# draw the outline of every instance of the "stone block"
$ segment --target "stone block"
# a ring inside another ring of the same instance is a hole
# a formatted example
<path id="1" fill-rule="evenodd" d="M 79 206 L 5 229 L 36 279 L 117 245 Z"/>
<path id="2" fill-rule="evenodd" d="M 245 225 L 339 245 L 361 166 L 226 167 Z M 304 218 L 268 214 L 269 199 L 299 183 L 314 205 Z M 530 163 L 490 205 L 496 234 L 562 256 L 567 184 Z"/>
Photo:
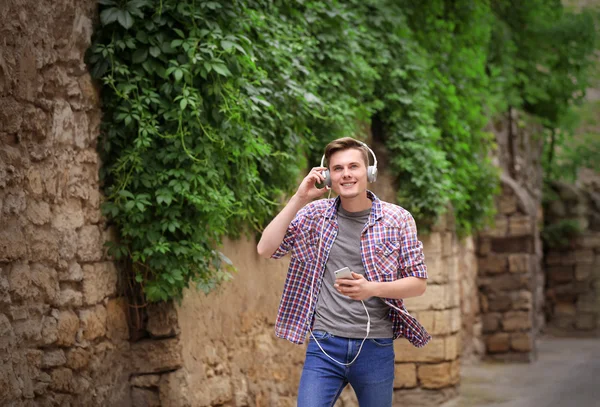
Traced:
<path id="1" fill-rule="evenodd" d="M 481 290 L 491 293 L 502 291 L 511 291 L 523 289 L 529 289 L 531 285 L 531 281 L 530 278 L 523 274 L 500 274 L 500 275 L 481 277 L 479 279 L 478 284 Z"/>
<path id="2" fill-rule="evenodd" d="M 533 339 L 531 333 L 516 333 L 511 335 L 510 341 L 511 349 L 518 352 L 530 352 L 533 348 Z"/>
<path id="3" fill-rule="evenodd" d="M 460 307 L 460 299 L 461 301 L 460 293 L 461 295 L 460 287 L 460 283 L 458 280 L 450 281 L 449 288 L 446 292 L 447 300 L 446 298 L 447 308 L 456 308 Z"/>
<path id="4" fill-rule="evenodd" d="M 50 388 L 56 391 L 68 393 L 73 393 L 75 389 L 74 386 L 74 382 L 73 373 L 71 369 L 64 367 L 59 367 L 51 371 L 51 379 Z"/>
<path id="5" fill-rule="evenodd" d="M 122 340 L 124 341 L 129 339 L 129 329 L 127 315 L 127 308 L 128 306 L 126 298 L 118 298 L 116 299 L 112 299 L 108 301 L 106 306 L 107 316 L 107 338 L 114 340 Z"/>
<path id="6" fill-rule="evenodd" d="M 455 359 L 459 353 L 459 344 L 457 334 L 445 337 L 434 337 L 424 348 L 416 348 L 407 341 L 394 341 L 395 357 L 396 362 L 426 362 L 426 363 L 447 361 Z"/>
<path id="7" fill-rule="evenodd" d="M 496 353 L 507 352 L 510 348 L 510 335 L 507 333 L 496 333 L 485 338 L 486 346 L 488 353 Z"/>
<path id="8" fill-rule="evenodd" d="M 417 371 L 416 364 L 412 363 L 396 363 L 394 371 L 394 389 L 405 388 L 413 388 L 417 386 Z"/>
<path id="9" fill-rule="evenodd" d="M 10 285 L 8 280 L 5 276 L 9 275 L 9 269 L 11 268 L 6 267 L 4 268 L 0 267 L 0 304 L 11 304 L 12 300 L 10 294 Z"/>
<path id="10" fill-rule="evenodd" d="M 507 236 L 508 230 L 508 220 L 506 216 L 501 215 L 495 217 L 493 226 L 487 228 L 480 232 L 480 235 L 484 237 L 501 238 Z"/>
<path id="11" fill-rule="evenodd" d="M 583 249 L 579 250 L 576 250 L 574 256 L 575 254 L 575 261 L 577 265 L 584 264 L 594 264 L 595 257 L 594 256 L 594 251 L 591 249 Z"/>
<path id="12" fill-rule="evenodd" d="M 502 316 L 500 313 L 495 312 L 493 313 L 482 314 L 482 327 L 483 333 L 489 333 L 498 331 L 500 327 L 500 323 Z"/>
<path id="13" fill-rule="evenodd" d="M 159 385 L 159 395 L 162 407 L 192 407 L 189 385 L 189 375 L 185 369 L 180 369 L 173 372 L 162 374 Z M 229 395 L 221 399 L 213 400 L 217 402 L 211 405 L 220 404 L 221 401 L 226 402 L 232 399 L 231 386 L 229 384 Z M 221 379 L 220 382 L 225 382 L 230 381 Z"/>
<path id="14" fill-rule="evenodd" d="M 434 232 L 421 236 L 420 235 L 423 245 L 423 251 L 426 258 L 428 263 L 430 258 L 441 257 L 442 253 L 442 237 L 441 233 L 437 232 Z"/>
<path id="15" fill-rule="evenodd" d="M 600 233 L 587 233 L 577 238 L 576 242 L 578 246 L 584 249 L 596 249 L 600 248 Z"/>
<path id="16" fill-rule="evenodd" d="M 513 215 L 509 217 L 508 224 L 509 222 L 508 231 L 508 235 L 512 237 L 529 236 L 534 234 L 534 220 L 532 217 L 524 215 Z"/>
<path id="17" fill-rule="evenodd" d="M 525 290 L 514 292 L 510 292 L 509 295 L 511 302 L 511 308 L 514 310 L 531 310 L 533 305 L 533 296 L 532 292 Z M 543 286 L 539 287 L 542 292 L 539 297 L 542 298 L 543 294 Z"/>
<path id="18" fill-rule="evenodd" d="M 42 293 L 44 301 L 53 305 L 58 305 L 59 301 L 59 295 L 60 287 L 59 287 L 57 271 L 44 265 L 35 263 L 31 265 L 31 274 L 33 283 L 39 290 Z"/>
<path id="19" fill-rule="evenodd" d="M 505 215 L 511 215 L 517 211 L 517 198 L 513 195 L 502 195 L 496 198 L 496 207 L 499 213 Z"/>
<path id="20" fill-rule="evenodd" d="M 58 331 L 57 320 L 52 316 L 44 316 L 42 319 L 42 333 L 41 331 L 42 338 L 41 343 L 44 345 L 48 345 L 53 344 L 57 341 L 58 337 Z"/>
<path id="21" fill-rule="evenodd" d="M 455 237 L 453 232 L 444 232 L 442 235 L 443 243 L 442 241 L 442 246 L 443 250 L 442 255 L 445 257 L 451 256 L 453 254 L 457 253 L 458 249 L 458 246 L 457 246 Z"/>
<path id="22" fill-rule="evenodd" d="M 585 281 L 589 279 L 594 274 L 595 270 L 598 266 L 594 264 L 577 264 L 575 267 L 575 279 L 578 281 Z"/>
<path id="23" fill-rule="evenodd" d="M 430 284 L 446 284 L 449 280 L 449 269 L 447 263 L 447 259 L 443 259 L 439 257 L 434 257 L 432 258 L 427 258 L 426 263 L 427 264 L 428 282 Z"/>
<path id="24" fill-rule="evenodd" d="M 135 387 L 131 389 L 131 402 L 132 407 L 162 407 L 161 402 L 159 396 L 158 391 L 153 390 L 144 388 L 139 388 Z"/>
<path id="25" fill-rule="evenodd" d="M 591 330 L 596 329 L 597 325 L 598 317 L 598 312 L 594 313 L 580 313 L 576 316 L 575 321 L 575 328 L 579 330 Z"/>
<path id="26" fill-rule="evenodd" d="M 531 263 L 533 260 L 531 255 L 525 254 L 510 254 L 509 257 L 509 271 L 512 273 L 525 273 L 531 270 Z"/>
<path id="27" fill-rule="evenodd" d="M 560 301 L 555 304 L 554 308 L 554 312 L 556 315 L 563 316 L 573 316 L 577 314 L 577 309 L 574 303 L 570 302 L 569 302 Z"/>
<path id="28" fill-rule="evenodd" d="M 57 349 L 55 350 L 51 350 L 47 351 L 43 354 L 42 361 L 42 368 L 50 368 L 57 367 L 65 365 L 67 361 L 63 349 Z"/>
<path id="29" fill-rule="evenodd" d="M 90 352 L 84 348 L 74 347 L 69 350 L 66 355 L 66 367 L 67 367 L 75 371 L 83 369 L 88 366 L 92 356 Z"/>
<path id="30" fill-rule="evenodd" d="M 29 221 L 35 225 L 41 226 L 49 222 L 51 218 L 51 213 L 49 204 L 43 201 L 30 200 L 27 204 L 26 216 Z"/>
<path id="31" fill-rule="evenodd" d="M 53 209 L 54 215 L 52 221 L 52 227 L 60 231 L 80 229 L 84 224 L 84 218 L 82 206 L 80 199 L 69 199 L 60 205 L 56 205 Z"/>
<path id="32" fill-rule="evenodd" d="M 460 309 L 454 308 L 455 309 L 421 311 L 414 314 L 415 318 L 422 324 L 431 335 L 445 335 L 456 332 L 460 330 L 461 320 Z"/>
<path id="33" fill-rule="evenodd" d="M 432 309 L 445 309 L 449 308 L 449 299 L 447 294 L 446 296 L 446 290 L 449 290 L 449 285 L 428 285 L 425 293 L 421 296 L 404 299 L 404 302 L 408 310 L 412 311 L 416 311 Z"/>
<path id="34" fill-rule="evenodd" d="M 424 347 L 420 348 L 416 348 L 406 340 L 398 341 L 394 341 L 395 358 L 396 362 L 440 362 L 445 360 L 445 339 L 442 337 L 435 337 Z"/>
<path id="35" fill-rule="evenodd" d="M 58 305 L 63 308 L 68 307 L 81 307 L 83 303 L 82 298 L 82 293 L 78 291 L 74 290 L 70 288 L 65 288 L 60 291 Z"/>
<path id="36" fill-rule="evenodd" d="M 427 364 L 418 366 L 418 377 L 422 387 L 426 389 L 440 389 L 452 385 L 452 380 L 451 363 L 445 362 L 447 363 L 431 364 Z"/>
<path id="37" fill-rule="evenodd" d="M 138 374 L 149 373 L 156 373 L 179 369 L 183 364 L 181 344 L 178 337 L 160 340 L 144 340 L 134 343 L 131 347 L 132 373 Z"/>
<path id="38" fill-rule="evenodd" d="M 490 254 L 485 257 L 480 257 L 478 260 L 479 273 L 488 274 L 493 274 L 502 273 L 508 271 L 508 257 L 505 255 Z"/>
<path id="39" fill-rule="evenodd" d="M 25 300 L 37 298 L 40 294 L 38 288 L 33 286 L 32 275 L 30 267 L 28 263 L 13 263 L 8 279 L 8 283 L 12 294 L 17 300 Z"/>
<path id="40" fill-rule="evenodd" d="M 107 313 L 105 307 L 99 304 L 94 307 L 87 309 L 79 310 L 79 317 L 81 324 L 83 338 L 90 341 L 105 335 L 106 331 L 106 327 Z"/>
<path id="41" fill-rule="evenodd" d="M 79 241 L 79 236 L 77 230 L 65 230 L 60 233 L 60 239 L 59 254 L 62 261 L 72 262 L 75 258 L 78 249 Z"/>
<path id="42" fill-rule="evenodd" d="M 491 238 L 481 237 L 478 239 L 477 246 L 477 252 L 479 256 L 484 257 L 482 256 L 487 256 L 491 251 Z"/>
<path id="43" fill-rule="evenodd" d="M 131 386 L 140 387 L 158 387 L 160 381 L 161 375 L 151 374 L 144 374 L 142 375 L 133 376 L 130 381 Z"/>
<path id="44" fill-rule="evenodd" d="M 589 291 L 589 293 L 579 296 L 576 307 L 578 313 L 583 312 L 596 312 L 600 313 L 600 298 L 596 297 L 595 293 Z"/>
<path id="45" fill-rule="evenodd" d="M 71 346 L 75 343 L 76 335 L 78 331 L 80 326 L 80 322 L 78 316 L 72 311 L 69 310 L 65 311 L 61 311 L 58 316 L 57 329 L 57 345 L 62 346 Z"/>
<path id="46" fill-rule="evenodd" d="M 535 246 L 533 238 L 529 236 L 524 236 L 522 237 L 492 238 L 491 242 L 491 251 L 498 253 L 535 253 Z"/>
<path id="47" fill-rule="evenodd" d="M 453 360 L 457 359 L 460 354 L 461 346 L 460 342 L 460 338 L 458 334 L 457 334 L 445 337 L 445 360 Z"/>
<path id="48" fill-rule="evenodd" d="M 54 266 L 58 263 L 60 250 L 59 241 L 59 234 L 56 230 L 39 228 L 33 229 L 34 228 L 28 230 L 29 256 L 30 261 Z"/>
<path id="49" fill-rule="evenodd" d="M 514 331 L 530 329 L 532 326 L 532 318 L 529 312 L 525 311 L 511 311 L 504 314 L 502 321 L 502 325 L 505 331 Z"/>
<path id="50" fill-rule="evenodd" d="M 118 278 L 117 270 L 112 262 L 103 262 L 101 263 L 83 265 L 83 299 L 85 304 L 92 305 L 101 301 L 106 297 L 116 294 Z"/>
<path id="51" fill-rule="evenodd" d="M 69 265 L 67 270 L 59 272 L 59 280 L 66 282 L 79 282 L 83 280 L 83 272 L 81 266 L 76 262 L 71 262 Z"/>
<path id="52" fill-rule="evenodd" d="M 148 312 L 147 310 L 148 320 L 146 330 L 155 338 L 176 336 L 180 331 L 177 314 L 176 310 L 172 301 L 168 302 L 153 303 L 148 306 Z"/>
<path id="53" fill-rule="evenodd" d="M 552 251 L 547 254 L 544 259 L 545 263 L 550 266 L 561 265 L 575 265 L 576 261 L 575 253 L 573 251 L 563 252 L 556 251 Z"/>
<path id="54" fill-rule="evenodd" d="M 41 334 L 43 325 L 41 316 L 35 316 L 23 321 L 15 321 L 13 324 L 14 331 L 17 336 L 23 340 L 30 341 L 38 343 L 41 342 L 42 338 Z"/>
<path id="55" fill-rule="evenodd" d="M 91 262 L 100 261 L 103 256 L 103 242 L 99 227 L 94 225 L 88 225 L 80 228 L 78 235 L 78 247 L 77 256 L 80 261 Z"/>
<path id="56" fill-rule="evenodd" d="M 28 307 L 26 306 L 11 306 L 10 309 L 11 314 L 12 318 L 13 321 L 24 320 L 25 320 L 29 317 L 28 311 Z"/>

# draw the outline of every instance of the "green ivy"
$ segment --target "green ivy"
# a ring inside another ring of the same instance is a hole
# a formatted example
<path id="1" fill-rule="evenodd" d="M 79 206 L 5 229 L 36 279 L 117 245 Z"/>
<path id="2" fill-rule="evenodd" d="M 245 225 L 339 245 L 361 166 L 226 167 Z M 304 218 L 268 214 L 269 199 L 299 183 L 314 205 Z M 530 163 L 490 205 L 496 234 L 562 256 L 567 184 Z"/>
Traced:
<path id="1" fill-rule="evenodd" d="M 103 162 L 101 174 L 106 200 L 103 214 L 118 227 L 121 239 L 110 248 L 115 257 L 130 259 L 133 273 L 150 301 L 178 298 L 191 283 L 207 291 L 230 277 L 231 263 L 219 250 L 224 237 L 261 230 L 279 208 L 282 197 L 293 191 L 303 170 L 318 163 L 323 147 L 332 139 L 348 135 L 364 137 L 366 124 L 387 149 L 389 166 L 398 183 L 398 202 L 413 213 L 421 225 L 428 226 L 451 204 L 454 210 L 460 235 L 479 229 L 491 215 L 499 176 L 489 160 L 493 139 L 484 126 L 510 105 L 549 118 L 549 96 L 555 97 L 576 65 L 550 64 L 552 49 L 541 49 L 532 63 L 521 49 L 529 32 L 511 20 L 513 11 L 525 24 L 538 18 L 536 12 L 504 2 L 436 0 L 418 4 L 407 1 L 381 0 L 294 1 L 236 0 L 225 2 L 198 0 L 100 0 L 100 20 L 87 58 L 93 76 L 102 84 L 103 122 L 99 149 Z M 537 80 L 538 59 L 548 62 L 555 86 Z M 589 47 L 580 54 L 565 54 L 565 58 L 586 57 Z M 558 99 L 556 103 L 571 104 L 572 99 Z M 543 29 L 557 28 L 546 20 Z M 582 64 L 580 80 L 585 78 Z"/>

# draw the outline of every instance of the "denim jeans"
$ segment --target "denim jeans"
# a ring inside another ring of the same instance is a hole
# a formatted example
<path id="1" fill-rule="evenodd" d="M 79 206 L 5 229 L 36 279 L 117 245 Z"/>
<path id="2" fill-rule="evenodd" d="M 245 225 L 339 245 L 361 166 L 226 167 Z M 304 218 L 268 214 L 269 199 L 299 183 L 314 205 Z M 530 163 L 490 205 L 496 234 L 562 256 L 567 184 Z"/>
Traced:
<path id="1" fill-rule="evenodd" d="M 394 351 L 392 339 L 367 339 L 364 343 L 360 354 L 351 366 L 340 365 L 327 357 L 310 337 L 299 387 L 298 402 L 298 407 L 329 407 L 333 406 L 346 385 L 350 383 L 356 394 L 360 407 L 391 407 L 392 401 L 394 374 Z M 336 360 L 343 363 L 348 363 L 353 360 L 359 349 L 362 339 L 351 339 L 339 337 L 322 331 L 314 331 L 313 334 L 325 351 Z"/>

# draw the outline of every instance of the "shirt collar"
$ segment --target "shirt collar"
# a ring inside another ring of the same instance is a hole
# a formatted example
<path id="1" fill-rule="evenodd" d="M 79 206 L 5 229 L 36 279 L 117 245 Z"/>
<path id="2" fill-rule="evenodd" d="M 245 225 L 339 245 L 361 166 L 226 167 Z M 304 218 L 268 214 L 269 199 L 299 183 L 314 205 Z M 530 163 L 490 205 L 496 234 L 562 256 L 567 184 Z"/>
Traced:
<path id="1" fill-rule="evenodd" d="M 382 208 L 382 204 L 378 197 L 374 193 L 367 189 L 367 197 L 372 200 L 371 212 L 369 216 L 369 225 L 373 225 L 376 221 L 381 219 L 383 212 Z M 333 200 L 331 204 L 324 213 L 324 217 L 327 219 L 331 219 L 337 217 L 337 209 L 340 202 L 340 197 L 338 196 Z"/>

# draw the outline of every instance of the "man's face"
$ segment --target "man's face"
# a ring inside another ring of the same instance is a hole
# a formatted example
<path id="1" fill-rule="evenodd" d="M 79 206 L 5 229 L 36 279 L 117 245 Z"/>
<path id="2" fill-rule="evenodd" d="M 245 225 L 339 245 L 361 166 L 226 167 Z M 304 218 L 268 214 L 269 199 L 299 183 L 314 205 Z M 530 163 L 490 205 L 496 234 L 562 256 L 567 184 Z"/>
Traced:
<path id="1" fill-rule="evenodd" d="M 364 162 L 362 152 L 357 149 L 349 149 L 338 151 L 331 155 L 329 162 L 329 167 L 333 191 L 343 198 L 353 198 L 365 193 L 367 189 L 367 169 Z"/>

